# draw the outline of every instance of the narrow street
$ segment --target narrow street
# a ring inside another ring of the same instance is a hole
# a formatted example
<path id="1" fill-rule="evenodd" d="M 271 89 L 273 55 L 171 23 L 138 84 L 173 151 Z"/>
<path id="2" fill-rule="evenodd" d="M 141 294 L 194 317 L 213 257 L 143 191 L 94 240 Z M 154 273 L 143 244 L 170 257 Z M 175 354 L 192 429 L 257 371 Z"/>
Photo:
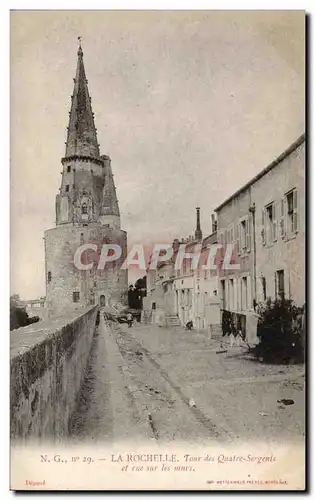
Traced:
<path id="1" fill-rule="evenodd" d="M 101 313 L 101 320 L 95 337 L 86 378 L 81 391 L 80 402 L 72 423 L 72 439 L 76 442 L 92 441 L 113 443 L 120 441 L 169 443 L 183 441 L 194 444 L 201 444 L 208 440 L 219 442 L 261 441 L 276 441 L 282 439 L 298 440 L 304 437 L 304 366 L 293 365 L 283 366 L 262 364 L 251 359 L 244 348 L 232 347 L 213 339 L 207 339 L 204 334 L 179 328 L 170 329 L 136 323 L 130 330 L 126 325 L 106 321 Z M 291 399 L 295 403 L 290 405 L 279 403 L 280 399 Z"/>

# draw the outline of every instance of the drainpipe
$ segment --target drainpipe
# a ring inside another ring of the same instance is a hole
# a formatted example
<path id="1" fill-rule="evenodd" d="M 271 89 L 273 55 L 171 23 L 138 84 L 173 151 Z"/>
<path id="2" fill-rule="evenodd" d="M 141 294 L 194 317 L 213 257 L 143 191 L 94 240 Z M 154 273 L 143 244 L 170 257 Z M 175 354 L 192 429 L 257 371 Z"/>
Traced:
<path id="1" fill-rule="evenodd" d="M 257 289 L 256 268 L 256 239 L 255 220 L 255 216 L 256 208 L 255 203 L 254 201 L 252 205 L 249 209 L 249 210 L 252 215 L 253 225 L 253 266 L 254 286 L 254 296 L 253 300 L 254 310 L 256 310 L 257 302 Z"/>

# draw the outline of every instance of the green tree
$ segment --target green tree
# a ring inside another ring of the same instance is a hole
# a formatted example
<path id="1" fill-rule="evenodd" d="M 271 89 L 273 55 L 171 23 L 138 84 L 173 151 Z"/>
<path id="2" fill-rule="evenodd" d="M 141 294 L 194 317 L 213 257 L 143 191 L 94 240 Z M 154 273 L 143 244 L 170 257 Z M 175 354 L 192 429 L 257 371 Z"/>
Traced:
<path id="1" fill-rule="evenodd" d="M 19 295 L 15 294 L 10 297 L 10 331 L 22 327 L 26 326 L 29 324 L 40 321 L 38 316 L 30 318 L 24 307 L 21 305 Z"/>
<path id="2" fill-rule="evenodd" d="M 269 298 L 266 302 L 258 305 L 257 312 L 259 316 L 257 330 L 257 334 L 260 341 L 254 350 L 256 356 L 262 360 L 274 362 L 289 362 L 290 360 L 303 361 L 303 344 L 302 337 L 303 335 L 301 319 L 304 313 L 304 308 L 297 307 L 292 300 L 282 299 L 277 299 L 273 301 Z"/>

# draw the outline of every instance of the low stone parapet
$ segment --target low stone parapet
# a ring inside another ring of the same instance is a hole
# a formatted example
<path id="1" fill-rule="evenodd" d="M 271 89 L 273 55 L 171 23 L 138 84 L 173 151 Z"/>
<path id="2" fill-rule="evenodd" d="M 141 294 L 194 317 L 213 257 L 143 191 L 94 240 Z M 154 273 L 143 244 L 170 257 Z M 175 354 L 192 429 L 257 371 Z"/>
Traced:
<path id="1" fill-rule="evenodd" d="M 61 316 L 20 328 L 11 332 L 11 404 L 10 421 L 11 439 L 22 441 L 28 439 L 57 441 L 67 436 L 69 432 L 70 419 L 76 406 L 77 399 L 84 376 L 95 330 L 98 307 L 94 307 L 72 311 L 65 316 Z"/>

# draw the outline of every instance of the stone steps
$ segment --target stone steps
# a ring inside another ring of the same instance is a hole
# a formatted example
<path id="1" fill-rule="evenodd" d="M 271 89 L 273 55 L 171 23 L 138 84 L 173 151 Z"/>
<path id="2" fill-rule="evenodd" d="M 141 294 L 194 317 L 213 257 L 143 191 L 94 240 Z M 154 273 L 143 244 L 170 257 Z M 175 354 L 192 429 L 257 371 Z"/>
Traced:
<path id="1" fill-rule="evenodd" d="M 152 322 L 152 311 L 143 311 L 143 315 L 142 322 L 144 324 L 151 324 Z"/>
<path id="2" fill-rule="evenodd" d="M 212 338 L 222 338 L 222 329 L 221 325 L 216 324 L 214 325 L 210 325 L 209 328 L 210 333 Z"/>
<path id="3" fill-rule="evenodd" d="M 178 316 L 174 315 L 167 315 L 166 318 L 166 322 L 167 326 L 171 327 L 180 326 L 181 326 L 180 320 L 179 320 Z"/>

